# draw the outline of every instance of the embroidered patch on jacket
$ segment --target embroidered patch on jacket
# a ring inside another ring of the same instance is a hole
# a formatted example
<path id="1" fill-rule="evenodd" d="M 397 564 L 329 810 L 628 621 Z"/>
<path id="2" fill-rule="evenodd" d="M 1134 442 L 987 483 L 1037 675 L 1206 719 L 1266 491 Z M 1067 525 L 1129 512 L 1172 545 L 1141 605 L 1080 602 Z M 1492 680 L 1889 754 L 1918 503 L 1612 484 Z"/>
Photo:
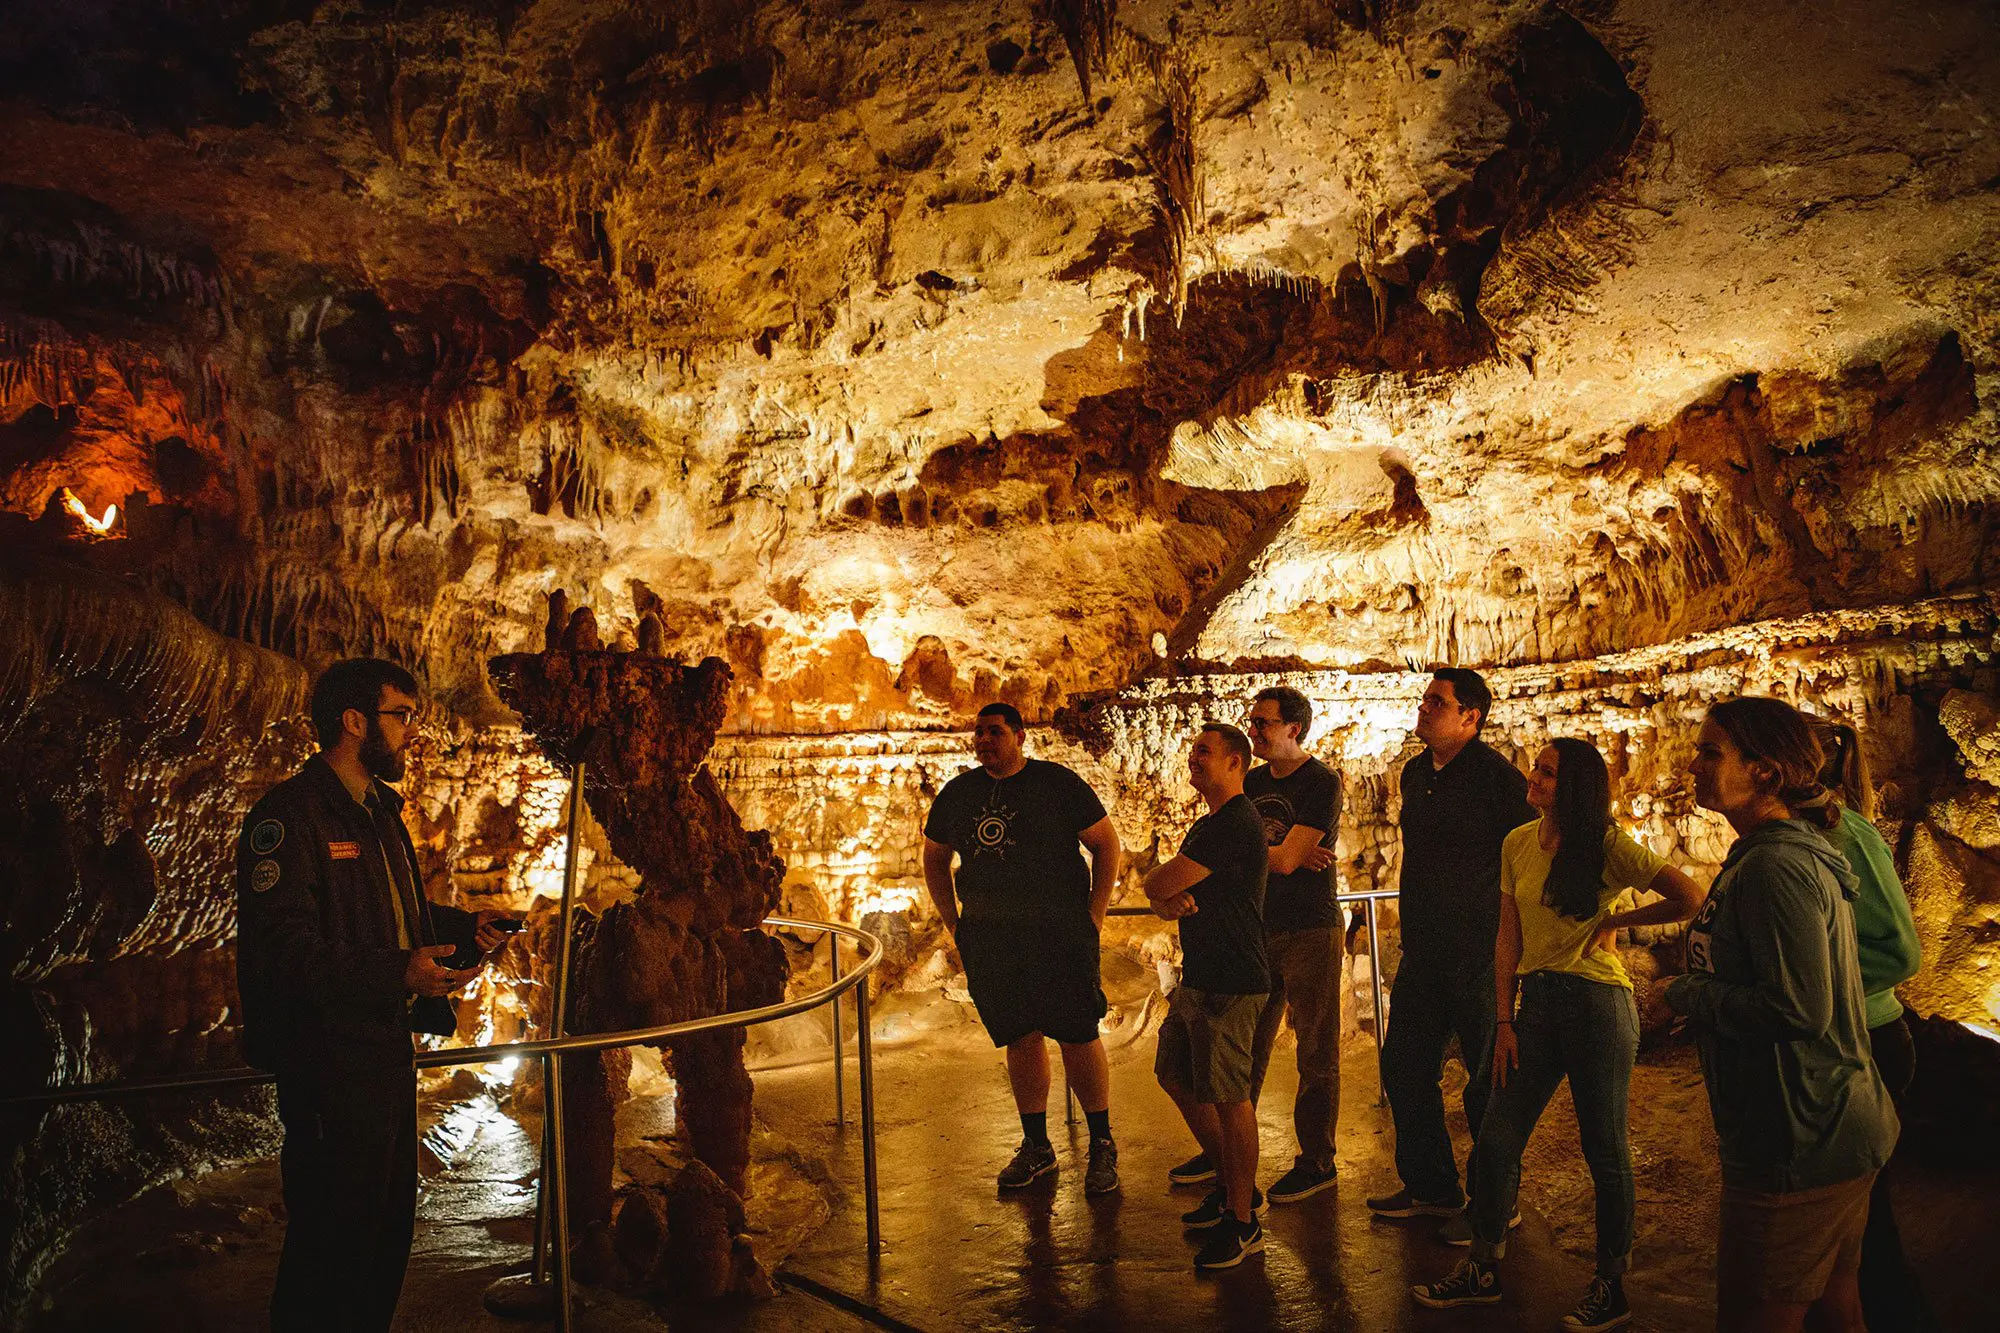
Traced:
<path id="1" fill-rule="evenodd" d="M 268 891 L 279 882 L 281 871 L 279 863 L 274 860 L 267 859 L 258 862 L 253 869 L 251 885 L 255 892 L 260 893 Z"/>
<path id="2" fill-rule="evenodd" d="M 361 853 L 360 843 L 353 841 L 328 841 L 328 851 L 330 858 L 337 861 L 360 859 Z"/>
<path id="3" fill-rule="evenodd" d="M 252 830 L 250 836 L 250 846 L 253 853 L 259 856 L 268 856 L 282 844 L 285 834 L 284 827 L 281 822 L 274 819 L 267 819 L 258 823 Z"/>

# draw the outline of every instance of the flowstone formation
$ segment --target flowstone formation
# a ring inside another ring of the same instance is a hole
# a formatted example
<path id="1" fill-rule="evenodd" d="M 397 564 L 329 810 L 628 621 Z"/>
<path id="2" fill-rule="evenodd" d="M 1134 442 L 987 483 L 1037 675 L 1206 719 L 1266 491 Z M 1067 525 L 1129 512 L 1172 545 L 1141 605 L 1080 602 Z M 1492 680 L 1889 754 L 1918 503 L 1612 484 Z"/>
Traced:
<path id="1" fill-rule="evenodd" d="M 658 657 L 658 626 L 642 622 L 638 652 L 601 649 L 594 615 L 586 607 L 567 617 L 562 594 L 555 595 L 546 651 L 497 657 L 490 665 L 494 686 L 555 764 L 585 763 L 585 799 L 618 858 L 639 877 L 630 898 L 579 924 L 567 1031 L 579 1033 L 652 1027 L 775 1003 L 783 997 L 788 967 L 782 945 L 758 927 L 776 907 L 784 871 L 765 832 L 745 830 L 703 762 L 726 712 L 730 670 L 713 657 L 692 667 Z M 617 1246 L 636 1280 L 658 1284 L 674 1294 L 706 1297 L 761 1288 L 765 1281 L 742 1235 L 741 1199 L 747 1184 L 752 1086 L 743 1064 L 744 1032 L 733 1028 L 665 1042 L 677 1088 L 677 1117 L 696 1160 L 671 1187 L 633 1186 L 622 1204 Z M 612 1221 L 612 1120 L 625 1066 L 590 1053 L 564 1056 L 572 1232 L 585 1252 L 584 1274 L 605 1260 Z"/>
<path id="2" fill-rule="evenodd" d="M 235 1066 L 234 894 L 228 872 L 241 819 L 264 789 L 294 769 L 311 747 L 302 719 L 306 673 L 281 657 L 215 633 L 168 600 L 134 588 L 90 559 L 96 548 L 67 548 L 0 524 L 0 1021 L 9 1054 L 0 1064 L 0 1095 L 26 1094 L 59 1085 Z M 258 1089 L 203 1096 L 8 1109 L 0 1126 L 0 1324 L 10 1324 L 43 1268 L 86 1214 L 157 1182 L 277 1148 L 269 1092 Z"/>

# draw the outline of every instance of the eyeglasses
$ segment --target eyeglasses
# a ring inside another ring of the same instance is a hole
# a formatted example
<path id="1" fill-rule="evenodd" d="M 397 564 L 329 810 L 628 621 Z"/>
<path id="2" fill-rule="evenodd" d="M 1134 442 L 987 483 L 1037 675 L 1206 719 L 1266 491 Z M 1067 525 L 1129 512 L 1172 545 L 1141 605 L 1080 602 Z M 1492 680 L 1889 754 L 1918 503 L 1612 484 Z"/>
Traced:
<path id="1" fill-rule="evenodd" d="M 1246 729 L 1256 731 L 1283 725 L 1283 718 L 1265 718 L 1252 715 L 1244 718 L 1244 725 Z"/>
<path id="2" fill-rule="evenodd" d="M 417 714 L 416 708 L 406 707 L 369 710 L 375 716 L 395 717 L 406 729 Z"/>

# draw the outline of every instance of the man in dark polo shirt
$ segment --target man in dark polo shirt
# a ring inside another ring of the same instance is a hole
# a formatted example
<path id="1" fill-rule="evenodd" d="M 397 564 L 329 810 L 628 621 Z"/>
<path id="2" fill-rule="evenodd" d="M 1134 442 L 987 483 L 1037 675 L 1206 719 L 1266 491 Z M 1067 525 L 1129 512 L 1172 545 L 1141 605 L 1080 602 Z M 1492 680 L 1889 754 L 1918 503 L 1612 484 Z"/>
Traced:
<path id="1" fill-rule="evenodd" d="M 283 1140 L 280 1166 L 288 1221 L 270 1313 L 275 1330 L 387 1330 L 394 1314 L 413 1236 L 417 1173 L 417 1128 L 411 1033 L 451 1034 L 456 1022 L 448 996 L 472 978 L 479 955 L 505 942 L 497 912 L 468 913 L 427 900 L 393 783 L 403 778 L 405 749 L 415 730 L 417 682 L 404 669 L 380 659 L 355 659 L 331 665 L 314 683 L 309 706 L 321 749 L 298 774 L 274 787 L 250 811 L 240 837 L 237 862 L 238 972 L 246 1056 L 275 1075 Z"/>
<path id="2" fill-rule="evenodd" d="M 1209 722 L 1197 733 L 1189 757 L 1190 781 L 1208 810 L 1190 829 L 1177 855 L 1147 875 L 1143 887 L 1158 916 L 1178 922 L 1183 952 L 1182 976 L 1159 1034 L 1155 1072 L 1219 1175 L 1219 1183 L 1199 1207 L 1182 1215 L 1184 1226 L 1208 1234 L 1194 1260 L 1198 1271 L 1232 1267 L 1263 1247 L 1263 1195 L 1255 1186 L 1259 1144 L 1252 1085 L 1251 1045 L 1270 985 L 1264 950 L 1263 906 L 1267 857 L 1263 823 L 1242 788 L 1252 755 L 1249 740 L 1234 727 Z"/>
<path id="3" fill-rule="evenodd" d="M 1085 1179 L 1086 1195 L 1118 1190 L 1117 1153 L 1109 1121 L 1110 1070 L 1097 1025 L 1108 1007 L 1100 985 L 1100 931 L 1120 867 L 1121 850 L 1115 829 L 1090 785 L 1065 766 L 1024 757 L 1025 727 L 1018 711 L 1006 703 L 989 703 L 976 716 L 973 738 L 977 766 L 950 780 L 934 801 L 924 828 L 923 865 L 927 889 L 944 925 L 952 931 L 974 1003 L 994 1045 L 1006 1048 L 1009 1076 L 1025 1136 L 998 1182 L 1001 1189 L 1021 1188 L 1058 1167 L 1045 1125 L 1050 1076 L 1046 1039 L 1059 1042 L 1068 1083 L 1085 1111 L 1091 1140 Z M 1087 869 L 1080 847 L 1092 855 Z"/>
<path id="4" fill-rule="evenodd" d="M 1400 774 L 1402 854 L 1399 907 L 1402 957 L 1394 979 L 1381 1071 L 1396 1131 L 1396 1162 L 1403 1189 L 1367 1201 L 1371 1210 L 1384 1217 L 1456 1216 L 1465 1202 L 1446 1122 L 1440 1081 L 1446 1048 L 1454 1035 L 1469 1077 L 1462 1099 L 1475 1143 L 1489 1093 L 1488 1063 L 1495 1025 L 1494 952 L 1498 926 L 1502 842 L 1511 830 L 1537 817 L 1526 801 L 1526 778 L 1479 737 L 1493 700 L 1481 675 L 1468 669 L 1447 667 L 1436 672 L 1419 703 L 1416 734 L 1427 748 L 1405 764 Z"/>

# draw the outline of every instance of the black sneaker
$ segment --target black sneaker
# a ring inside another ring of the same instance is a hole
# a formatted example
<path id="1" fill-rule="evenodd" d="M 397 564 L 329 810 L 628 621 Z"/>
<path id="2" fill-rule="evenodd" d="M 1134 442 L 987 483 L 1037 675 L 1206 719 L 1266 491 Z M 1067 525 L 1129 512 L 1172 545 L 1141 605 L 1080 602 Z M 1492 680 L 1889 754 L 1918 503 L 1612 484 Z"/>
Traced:
<path id="1" fill-rule="evenodd" d="M 998 1182 L 1000 1189 L 1016 1189 L 1024 1187 L 1040 1177 L 1057 1170 L 1057 1160 L 1052 1146 L 1048 1143 L 1036 1143 L 1024 1140 L 1011 1161 L 999 1174 Z"/>
<path id="2" fill-rule="evenodd" d="M 1210 1190 L 1198 1207 L 1182 1214 L 1181 1220 L 1185 1229 L 1198 1230 L 1214 1227 L 1223 1219 L 1227 1212 L 1225 1193 L 1219 1186 Z M 1268 1206 L 1264 1193 L 1259 1189 L 1253 1189 L 1251 1213 L 1254 1220 L 1267 1211 Z"/>
<path id="3" fill-rule="evenodd" d="M 1094 1139 L 1090 1142 L 1088 1162 L 1085 1178 L 1085 1195 L 1099 1195 L 1118 1191 L 1121 1187 L 1118 1172 L 1118 1151 L 1114 1141 L 1108 1138 Z"/>
<path id="4" fill-rule="evenodd" d="M 1217 1171 L 1203 1152 L 1168 1170 L 1168 1178 L 1172 1185 L 1191 1185 L 1214 1181 L 1217 1177 Z"/>
<path id="5" fill-rule="evenodd" d="M 1561 1319 L 1561 1327 L 1581 1333 L 1597 1333 L 1620 1326 L 1630 1320 L 1631 1312 L 1619 1280 L 1594 1277 L 1580 1305 Z"/>
<path id="6" fill-rule="evenodd" d="M 1225 1225 L 1216 1226 L 1194 1257 L 1194 1266 L 1199 1271 L 1213 1271 L 1236 1266 L 1251 1254 L 1263 1251 L 1264 1235 L 1260 1222 L 1254 1214 L 1248 1223 L 1239 1222 L 1232 1215 Z"/>
<path id="7" fill-rule="evenodd" d="M 1337 1172 L 1332 1166 L 1322 1171 L 1302 1157 L 1275 1182 L 1269 1193 L 1271 1203 L 1286 1204 L 1302 1200 L 1337 1184 Z"/>
<path id="8" fill-rule="evenodd" d="M 1467 1248 L 1473 1243 L 1474 1237 L 1469 1215 L 1469 1205 L 1444 1223 L 1438 1230 L 1437 1237 L 1445 1244 Z M 1521 1224 L 1521 1216 L 1517 1208 L 1508 1221 L 1508 1230 L 1517 1229 Z"/>
<path id="9" fill-rule="evenodd" d="M 1497 1304 L 1501 1299 L 1501 1290 L 1496 1268 L 1467 1257 L 1448 1276 L 1439 1282 L 1416 1285 L 1410 1289 L 1418 1303 L 1431 1308 L 1453 1308 L 1461 1306 Z"/>
<path id="10" fill-rule="evenodd" d="M 1419 1216 L 1451 1217 L 1463 1208 L 1463 1200 L 1447 1201 L 1429 1201 L 1417 1199 L 1405 1188 L 1393 1194 L 1367 1199 L 1367 1208 L 1380 1217 L 1403 1218 Z"/>

